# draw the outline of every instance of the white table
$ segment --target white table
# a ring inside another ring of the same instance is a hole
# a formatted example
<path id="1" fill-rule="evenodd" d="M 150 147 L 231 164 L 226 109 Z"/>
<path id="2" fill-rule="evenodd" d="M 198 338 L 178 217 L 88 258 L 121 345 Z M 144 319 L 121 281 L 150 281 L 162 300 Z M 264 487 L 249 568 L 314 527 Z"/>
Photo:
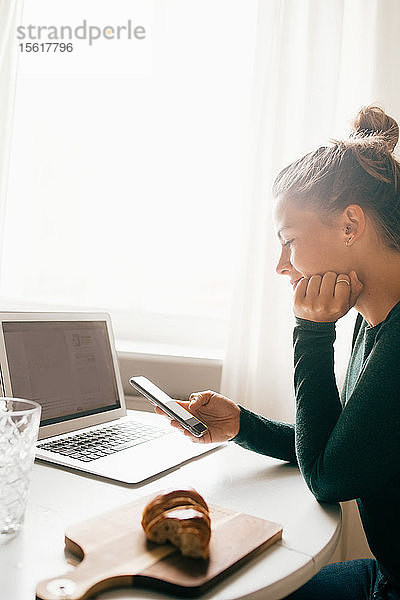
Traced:
<path id="1" fill-rule="evenodd" d="M 0 597 L 5 600 L 33 600 L 35 587 L 40 580 L 62 574 L 69 568 L 64 553 L 64 533 L 67 525 L 84 519 L 162 489 L 190 485 L 202 493 L 208 502 L 283 524 L 283 539 L 278 542 L 204 594 L 201 599 L 226 600 L 230 599 L 265 600 L 282 598 L 311 578 L 331 557 L 339 539 L 341 524 L 341 511 L 338 505 L 319 504 L 308 489 L 297 468 L 286 463 L 247 451 L 233 443 L 229 444 L 216 450 L 142 486 L 127 487 L 88 476 L 80 475 L 43 464 L 34 464 L 29 501 L 23 530 L 12 539 L 0 541 Z M 103 600 L 161 599 L 164 595 L 150 590 L 130 589 L 124 588 L 103 593 L 98 598 Z"/>

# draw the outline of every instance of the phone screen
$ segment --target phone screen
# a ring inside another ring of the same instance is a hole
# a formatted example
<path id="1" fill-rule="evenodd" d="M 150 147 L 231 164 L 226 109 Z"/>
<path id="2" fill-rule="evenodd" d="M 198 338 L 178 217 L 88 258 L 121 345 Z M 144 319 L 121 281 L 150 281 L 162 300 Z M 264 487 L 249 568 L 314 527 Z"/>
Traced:
<path id="1" fill-rule="evenodd" d="M 205 433 L 207 429 L 206 425 L 200 421 L 149 380 L 146 377 L 140 376 L 130 378 L 131 385 L 140 391 L 142 394 L 161 408 L 168 414 L 180 423 L 194 435 L 199 437 Z"/>

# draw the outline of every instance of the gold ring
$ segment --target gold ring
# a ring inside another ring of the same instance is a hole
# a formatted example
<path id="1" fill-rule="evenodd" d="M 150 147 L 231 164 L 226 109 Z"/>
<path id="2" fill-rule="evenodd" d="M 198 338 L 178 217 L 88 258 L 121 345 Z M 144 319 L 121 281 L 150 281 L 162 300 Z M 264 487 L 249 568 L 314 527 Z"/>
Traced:
<path id="1" fill-rule="evenodd" d="M 339 281 L 339 278 L 336 282 L 336 284 L 341 282 L 345 282 L 350 288 L 351 286 L 351 285 L 349 281 L 344 279 L 340 279 Z"/>

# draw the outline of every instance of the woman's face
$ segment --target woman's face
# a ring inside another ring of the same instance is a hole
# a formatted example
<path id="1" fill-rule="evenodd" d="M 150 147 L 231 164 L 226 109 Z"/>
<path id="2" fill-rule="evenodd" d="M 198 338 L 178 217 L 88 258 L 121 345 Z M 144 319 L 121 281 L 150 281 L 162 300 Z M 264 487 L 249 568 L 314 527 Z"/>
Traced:
<path id="1" fill-rule="evenodd" d="M 345 223 L 342 216 L 332 217 L 328 222 L 323 222 L 317 212 L 310 209 L 303 209 L 291 199 L 279 197 L 274 212 L 274 218 L 278 237 L 282 247 L 280 258 L 276 267 L 277 274 L 288 275 L 294 290 L 300 279 L 317 274 L 322 275 L 329 270 L 338 273 L 348 273 L 351 269 L 349 262 L 349 252 L 344 242 L 346 237 L 344 233 Z"/>

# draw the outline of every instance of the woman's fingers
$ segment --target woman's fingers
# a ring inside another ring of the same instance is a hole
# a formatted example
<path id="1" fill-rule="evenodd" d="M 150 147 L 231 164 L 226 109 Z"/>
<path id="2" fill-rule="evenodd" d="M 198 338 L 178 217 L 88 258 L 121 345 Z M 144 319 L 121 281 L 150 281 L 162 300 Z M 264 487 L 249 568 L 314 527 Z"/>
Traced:
<path id="1" fill-rule="evenodd" d="M 334 295 L 338 303 L 338 307 L 346 305 L 350 308 L 350 302 L 351 286 L 350 277 L 346 274 L 339 274 L 335 280 L 334 291 Z"/>
<path id="2" fill-rule="evenodd" d="M 294 296 L 294 300 L 296 303 L 296 299 L 300 299 L 305 297 L 307 289 L 309 279 L 304 277 L 300 281 L 297 285 L 295 291 Z"/>
<path id="3" fill-rule="evenodd" d="M 320 295 L 322 298 L 326 298 L 330 300 L 335 294 L 336 286 L 335 286 L 337 278 L 336 273 L 332 272 L 326 272 L 322 278 L 320 288 Z"/>
<path id="4" fill-rule="evenodd" d="M 189 401 L 187 409 L 194 414 L 202 408 L 202 407 L 207 405 L 212 397 L 216 393 L 210 390 L 205 391 L 192 393 L 189 397 Z"/>
<path id="5" fill-rule="evenodd" d="M 320 293 L 320 289 L 322 281 L 322 277 L 319 275 L 313 275 L 313 276 L 309 278 L 307 287 L 306 292 L 306 296 L 311 297 L 317 297 Z"/>
<path id="6" fill-rule="evenodd" d="M 322 275 L 314 275 L 309 278 L 305 278 L 299 282 L 295 291 L 294 302 L 294 309 L 295 315 L 301 318 L 318 322 L 332 322 L 337 320 L 346 314 L 355 303 L 363 288 L 362 284 L 358 279 L 354 270 L 349 273 L 342 273 L 328 272 Z"/>

